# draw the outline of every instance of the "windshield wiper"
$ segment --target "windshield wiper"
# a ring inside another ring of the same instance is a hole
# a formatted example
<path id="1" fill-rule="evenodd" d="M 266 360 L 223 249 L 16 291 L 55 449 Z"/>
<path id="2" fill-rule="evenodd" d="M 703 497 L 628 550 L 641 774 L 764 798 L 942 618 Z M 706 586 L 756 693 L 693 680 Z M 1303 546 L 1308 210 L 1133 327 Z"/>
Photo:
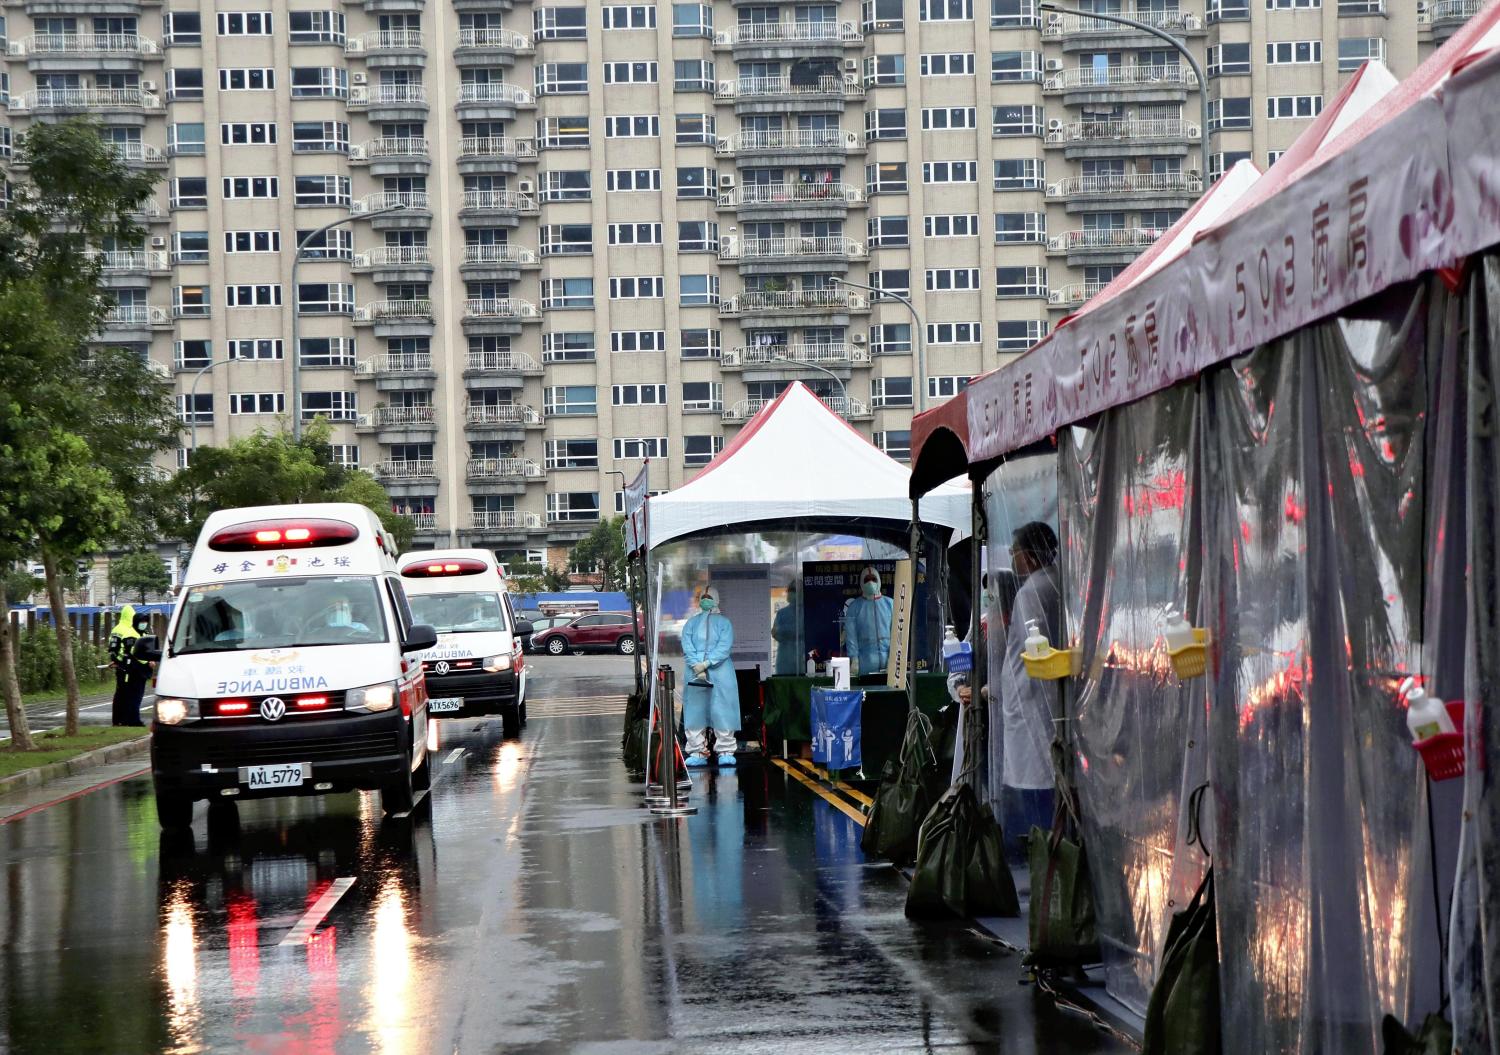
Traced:
<path id="1" fill-rule="evenodd" d="M 221 645 L 217 646 L 194 647 L 172 652 L 173 656 L 230 652 L 243 650 L 239 645 Z"/>

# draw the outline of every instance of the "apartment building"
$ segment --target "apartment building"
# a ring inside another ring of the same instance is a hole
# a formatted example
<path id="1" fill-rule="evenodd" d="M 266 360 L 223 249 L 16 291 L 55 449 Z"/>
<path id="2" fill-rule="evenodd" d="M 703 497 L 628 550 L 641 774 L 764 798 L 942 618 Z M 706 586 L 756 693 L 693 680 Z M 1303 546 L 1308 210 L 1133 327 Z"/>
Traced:
<path id="1" fill-rule="evenodd" d="M 1401 77 L 1477 9 L 1477 0 L 1080 0 L 1087 10 L 1141 19 L 1182 39 L 1208 73 L 1209 129 L 1199 119 L 1202 85 L 1174 48 L 1149 34 L 1093 17 L 1043 9 L 1035 0 L 726 1 L 653 5 L 547 0 L 236 0 L 5 0 L 2 154 L 29 122 L 93 112 L 127 161 L 162 174 L 143 244 L 107 247 L 104 278 L 119 301 L 100 339 L 136 347 L 176 375 L 181 416 L 202 443 L 221 442 L 294 414 L 332 419 L 338 458 L 373 471 L 417 527 L 419 544 L 472 544 L 538 560 L 620 508 L 621 483 L 650 458 L 653 490 L 682 484 L 787 383 L 801 379 L 886 452 L 905 458 L 911 417 L 1027 347 L 1122 269 L 1236 159 L 1273 162 L 1365 58 L 1381 58 Z M 295 247 L 322 226 L 343 222 L 312 238 L 294 275 Z"/>

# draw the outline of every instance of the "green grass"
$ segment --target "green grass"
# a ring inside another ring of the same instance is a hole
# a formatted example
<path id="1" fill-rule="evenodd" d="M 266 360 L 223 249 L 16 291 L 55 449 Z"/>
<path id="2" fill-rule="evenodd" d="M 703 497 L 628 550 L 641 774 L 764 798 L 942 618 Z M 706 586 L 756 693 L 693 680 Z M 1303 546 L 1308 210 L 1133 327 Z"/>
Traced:
<path id="1" fill-rule="evenodd" d="M 0 748 L 0 779 L 26 770 L 66 760 L 88 751 L 126 741 L 137 739 L 147 734 L 142 728 L 102 726 L 87 726 L 82 728 L 77 736 L 67 737 L 61 729 L 34 734 L 36 749 L 23 752 L 8 746 Z"/>
<path id="2" fill-rule="evenodd" d="M 66 692 L 60 688 L 22 694 L 23 707 L 29 708 L 34 705 L 50 703 L 64 704 L 66 700 Z M 81 696 L 98 695 L 102 693 L 112 693 L 114 689 L 114 678 L 112 672 L 108 678 L 96 680 L 91 679 L 80 681 L 79 690 Z"/>

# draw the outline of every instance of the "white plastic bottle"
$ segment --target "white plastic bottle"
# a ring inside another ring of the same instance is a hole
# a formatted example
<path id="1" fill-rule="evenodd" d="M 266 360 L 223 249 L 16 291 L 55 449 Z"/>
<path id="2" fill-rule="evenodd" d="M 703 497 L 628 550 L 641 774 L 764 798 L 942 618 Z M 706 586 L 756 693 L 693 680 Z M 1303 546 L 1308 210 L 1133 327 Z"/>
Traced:
<path id="1" fill-rule="evenodd" d="M 806 676 L 811 677 L 816 676 L 818 665 L 815 653 L 810 651 L 808 657 L 805 669 Z"/>
<path id="2" fill-rule="evenodd" d="M 1196 642 L 1192 627 L 1187 622 L 1180 613 L 1171 610 L 1168 614 L 1164 635 L 1168 650 L 1175 652 Z"/>
<path id="3" fill-rule="evenodd" d="M 942 648 L 942 656 L 945 669 L 949 669 L 952 657 L 962 651 L 962 644 L 957 637 L 954 627 L 950 625 L 945 627 L 945 633 Z"/>
<path id="4" fill-rule="evenodd" d="M 1416 684 L 1414 678 L 1407 677 L 1398 690 L 1407 700 L 1407 723 L 1414 742 L 1425 740 L 1438 734 L 1457 732 L 1443 701 L 1428 695 L 1423 687 Z"/>
<path id="5" fill-rule="evenodd" d="M 1027 623 L 1028 635 L 1025 640 L 1024 649 L 1026 654 L 1035 658 L 1040 658 L 1046 655 L 1050 645 L 1048 638 L 1040 632 L 1038 619 L 1029 619 Z"/>

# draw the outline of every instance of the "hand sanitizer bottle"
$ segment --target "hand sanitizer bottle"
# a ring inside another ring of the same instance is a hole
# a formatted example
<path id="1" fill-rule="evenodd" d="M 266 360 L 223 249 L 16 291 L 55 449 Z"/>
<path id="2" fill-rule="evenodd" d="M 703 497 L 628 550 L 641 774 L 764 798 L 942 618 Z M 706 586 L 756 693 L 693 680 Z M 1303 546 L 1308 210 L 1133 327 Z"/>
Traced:
<path id="1" fill-rule="evenodd" d="M 1414 742 L 1425 740 L 1441 733 L 1452 733 L 1456 731 L 1444 702 L 1428 695 L 1423 687 L 1416 684 L 1414 679 L 1408 676 L 1397 691 L 1407 700 L 1407 723 Z"/>
<path id="2" fill-rule="evenodd" d="M 816 676 L 818 666 L 815 651 L 810 651 L 808 655 L 805 671 L 807 677 L 812 677 Z"/>
<path id="3" fill-rule="evenodd" d="M 1191 627 L 1179 612 L 1171 611 L 1168 616 L 1164 634 L 1168 650 L 1175 652 L 1190 645 L 1194 644 L 1196 640 Z"/>
<path id="4" fill-rule="evenodd" d="M 1039 628 L 1039 620 L 1030 618 L 1027 622 L 1028 635 L 1025 640 L 1024 647 L 1025 653 L 1034 658 L 1040 658 L 1046 655 L 1050 644 L 1048 638 L 1042 634 Z"/>
<path id="5" fill-rule="evenodd" d="M 955 633 L 954 627 L 947 625 L 942 646 L 942 656 L 945 669 L 949 669 L 952 657 L 962 651 L 962 645 Z"/>

